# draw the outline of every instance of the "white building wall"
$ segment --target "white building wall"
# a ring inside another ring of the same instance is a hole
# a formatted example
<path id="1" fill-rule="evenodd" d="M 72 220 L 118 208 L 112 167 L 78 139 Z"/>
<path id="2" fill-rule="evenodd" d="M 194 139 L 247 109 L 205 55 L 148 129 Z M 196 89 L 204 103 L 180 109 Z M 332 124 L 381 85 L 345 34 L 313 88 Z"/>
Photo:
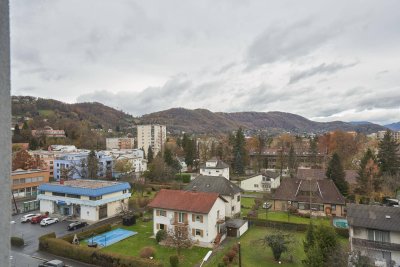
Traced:
<path id="1" fill-rule="evenodd" d="M 210 211 L 208 215 L 207 226 L 208 230 L 206 235 L 208 238 L 207 242 L 213 242 L 215 239 L 218 233 L 217 228 L 217 223 L 218 219 L 224 218 L 224 214 L 226 214 L 225 207 L 225 203 L 222 199 L 218 198 L 216 202 Z M 218 218 L 217 214 L 219 213 L 219 218 Z"/>
<path id="2" fill-rule="evenodd" d="M 81 219 L 87 221 L 93 222 L 98 221 L 99 215 L 99 213 L 97 207 L 94 207 L 81 205 Z"/>
<path id="3" fill-rule="evenodd" d="M 54 206 L 53 201 L 45 200 L 40 200 L 40 212 L 42 213 L 49 212 L 50 214 L 54 213 Z"/>
<path id="4" fill-rule="evenodd" d="M 228 217 L 233 217 L 234 215 L 239 213 L 240 215 L 241 207 L 241 194 L 239 193 L 233 196 L 233 197 L 225 195 L 222 196 L 222 197 L 229 202 L 225 203 L 225 216 Z M 239 196 L 239 201 L 237 201 L 237 197 Z M 234 207 L 234 210 L 232 210 L 232 207 Z"/>
<path id="5" fill-rule="evenodd" d="M 248 191 L 254 191 L 259 192 L 264 191 L 264 190 L 261 184 L 262 179 L 262 175 L 261 174 L 241 181 L 240 186 L 243 190 Z"/>
<path id="6" fill-rule="evenodd" d="M 200 173 L 201 175 L 210 176 L 219 176 L 224 177 L 229 180 L 230 179 L 229 174 L 229 168 L 221 169 L 203 168 L 200 169 Z"/>
<path id="7" fill-rule="evenodd" d="M 146 155 L 148 155 L 148 150 L 149 146 L 152 146 L 154 154 L 155 155 L 163 149 L 164 144 L 166 141 L 166 126 L 164 125 L 154 124 L 152 125 L 138 125 L 137 128 L 137 132 L 138 148 L 142 148 L 146 151 Z"/>

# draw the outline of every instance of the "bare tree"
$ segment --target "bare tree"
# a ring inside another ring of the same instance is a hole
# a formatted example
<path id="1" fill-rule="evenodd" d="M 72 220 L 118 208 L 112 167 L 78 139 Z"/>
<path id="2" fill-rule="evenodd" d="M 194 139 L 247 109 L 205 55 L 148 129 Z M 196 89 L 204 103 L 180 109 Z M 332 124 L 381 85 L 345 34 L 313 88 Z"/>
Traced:
<path id="1" fill-rule="evenodd" d="M 182 248 L 190 248 L 193 242 L 191 238 L 189 233 L 190 233 L 188 225 L 175 225 L 173 229 L 169 229 L 167 233 L 168 235 L 167 234 L 166 244 L 167 244 L 176 248 L 177 254 L 180 255 Z"/>

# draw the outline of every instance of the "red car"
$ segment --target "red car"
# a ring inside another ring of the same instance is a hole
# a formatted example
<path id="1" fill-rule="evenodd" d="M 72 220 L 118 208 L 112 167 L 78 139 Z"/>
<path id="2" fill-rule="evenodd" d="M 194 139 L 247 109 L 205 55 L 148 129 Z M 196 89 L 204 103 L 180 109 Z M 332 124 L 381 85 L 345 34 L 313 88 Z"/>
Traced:
<path id="1" fill-rule="evenodd" d="M 36 216 L 31 219 L 31 223 L 33 224 L 40 223 L 43 219 L 49 217 L 46 215 L 39 215 L 37 216 Z"/>

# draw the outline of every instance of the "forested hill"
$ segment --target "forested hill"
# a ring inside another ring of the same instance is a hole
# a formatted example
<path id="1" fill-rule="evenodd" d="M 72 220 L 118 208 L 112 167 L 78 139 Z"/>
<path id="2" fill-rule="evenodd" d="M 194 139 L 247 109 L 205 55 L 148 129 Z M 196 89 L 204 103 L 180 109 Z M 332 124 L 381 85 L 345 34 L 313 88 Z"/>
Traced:
<path id="1" fill-rule="evenodd" d="M 64 129 L 64 125 L 72 121 L 77 122 L 77 121 L 86 122 L 93 128 L 114 129 L 119 128 L 121 129 L 132 126 L 134 121 L 133 117 L 123 112 L 96 102 L 90 103 L 83 103 L 69 104 L 59 101 L 51 99 L 36 98 L 27 96 L 12 96 L 12 114 L 15 121 L 22 117 L 28 117 L 33 119 L 31 127 L 38 128 L 48 125 L 60 129 Z"/>
<path id="2" fill-rule="evenodd" d="M 295 114 L 280 112 L 240 112 L 230 113 L 214 112 L 204 109 L 198 109 L 192 110 L 181 108 L 173 108 L 166 110 L 145 115 L 140 118 L 142 123 L 157 123 L 166 124 L 169 130 L 174 131 L 181 131 L 199 133 L 220 133 L 229 132 L 241 127 L 248 129 L 258 130 L 263 129 L 279 131 L 289 131 L 295 133 L 311 132 L 320 133 L 336 130 L 355 131 L 365 133 L 371 133 L 386 129 L 385 127 L 375 124 L 370 123 L 354 125 L 353 124 L 339 121 L 327 122 L 323 123 L 309 120 L 301 116 Z"/>
<path id="3" fill-rule="evenodd" d="M 246 129 L 257 130 L 288 131 L 294 133 L 301 133 L 308 132 L 321 133 L 335 130 L 354 131 L 369 133 L 387 129 L 385 127 L 375 124 L 369 123 L 361 124 L 355 124 L 337 121 L 322 123 L 309 120 L 301 116 L 295 114 L 280 112 L 238 112 L 232 113 L 214 112 L 204 109 L 193 109 L 175 108 L 143 115 L 142 117 L 136 118 L 122 111 L 109 107 L 97 102 L 69 104 L 61 102 L 56 100 L 37 98 L 26 96 L 12 96 L 12 111 L 14 121 L 20 121 L 24 117 L 28 117 L 33 119 L 30 123 L 30 128 L 39 128 L 48 125 L 56 129 L 64 129 L 68 131 L 68 124 L 79 122 L 83 122 L 90 125 L 90 128 L 119 130 L 130 129 L 136 124 L 141 123 L 159 123 L 167 125 L 168 131 L 179 133 L 183 131 L 190 133 L 227 133 L 242 127 Z"/>

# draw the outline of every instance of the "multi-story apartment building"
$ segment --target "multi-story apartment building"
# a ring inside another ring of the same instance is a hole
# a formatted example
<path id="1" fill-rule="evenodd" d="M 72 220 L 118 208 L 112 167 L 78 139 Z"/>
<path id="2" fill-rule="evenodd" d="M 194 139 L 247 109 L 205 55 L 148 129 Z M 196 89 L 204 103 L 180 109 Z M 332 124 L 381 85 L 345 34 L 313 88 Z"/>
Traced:
<path id="1" fill-rule="evenodd" d="M 171 233 L 177 233 L 174 231 L 179 231 L 178 233 L 186 236 L 192 240 L 196 245 L 206 247 L 213 247 L 214 244 L 217 244 L 226 237 L 225 214 L 225 204 L 226 200 L 217 193 L 194 192 L 190 191 L 172 190 L 161 189 L 149 205 L 153 210 L 153 226 L 154 236 L 160 230 L 164 230 Z"/>
<path id="2" fill-rule="evenodd" d="M 391 134 L 394 140 L 397 140 L 395 141 L 400 142 L 400 131 L 391 131 Z M 386 132 L 387 131 L 378 131 L 376 134 L 376 138 L 380 140 L 382 140 L 383 139 Z"/>
<path id="3" fill-rule="evenodd" d="M 65 132 L 64 130 L 55 130 L 50 127 L 50 126 L 46 126 L 42 129 L 34 130 L 32 130 L 32 136 L 37 137 L 42 136 L 58 138 L 64 138 L 66 137 Z"/>
<path id="4" fill-rule="evenodd" d="M 374 262 L 376 266 L 388 267 L 391 266 L 400 266 L 400 208 L 396 207 L 390 207 L 369 205 L 349 204 L 347 207 L 347 218 L 349 226 L 349 235 L 351 251 L 360 251 L 362 255 L 370 257 Z"/>
<path id="5" fill-rule="evenodd" d="M 78 180 L 71 180 L 58 183 L 47 183 L 43 184 L 38 187 L 39 191 L 37 198 L 40 202 L 40 211 L 63 216 L 71 216 L 74 218 L 92 222 L 115 216 L 127 209 L 128 204 L 128 200 L 131 196 L 129 183 L 123 182 L 106 181 L 98 180 L 87 180 L 82 179 Z"/>
<path id="6" fill-rule="evenodd" d="M 41 150 L 34 150 L 28 152 L 34 157 L 36 157 L 43 161 L 45 164 L 45 168 L 49 173 L 49 175 L 51 179 L 54 178 L 54 166 L 55 152 L 51 151 Z"/>
<path id="7" fill-rule="evenodd" d="M 11 172 L 12 184 L 12 192 L 14 198 L 35 198 L 37 194 L 37 189 L 40 184 L 49 182 L 49 172 L 46 170 L 16 170 Z"/>
<path id="8" fill-rule="evenodd" d="M 138 125 L 137 128 L 137 148 L 143 148 L 146 153 L 147 156 L 148 154 L 148 148 L 151 147 L 155 155 L 159 154 L 158 153 L 163 151 L 164 145 L 166 141 L 166 126 L 164 125 L 155 124 L 151 124 L 149 125 Z"/>
<path id="9" fill-rule="evenodd" d="M 106 148 L 107 150 L 118 149 L 133 149 L 134 147 L 134 138 L 123 137 L 119 137 L 117 138 L 106 138 Z"/>
<path id="10" fill-rule="evenodd" d="M 79 152 L 64 154 L 57 156 L 54 161 L 54 180 L 60 180 L 60 178 L 75 179 L 79 179 L 92 178 L 94 177 L 87 177 L 87 173 L 85 171 L 85 163 L 90 152 L 88 151 L 79 151 Z M 112 173 L 113 159 L 111 158 L 113 157 L 102 151 L 96 152 L 99 165 L 98 172 L 98 177 L 112 177 Z"/>
<path id="11" fill-rule="evenodd" d="M 139 173 L 143 172 L 147 170 L 147 161 L 144 157 L 144 152 L 140 149 L 124 149 L 120 150 L 103 151 L 105 154 L 110 155 L 113 159 L 113 163 L 115 164 L 120 160 L 128 160 L 132 165 L 132 172 Z M 117 177 L 122 173 L 118 173 L 114 170 L 113 169 L 113 174 Z"/>
<path id="12" fill-rule="evenodd" d="M 200 173 L 201 175 L 210 176 L 220 176 L 224 177 L 229 180 L 229 165 L 219 159 L 213 158 L 200 165 Z"/>
<path id="13" fill-rule="evenodd" d="M 214 176 L 207 176 L 199 175 L 186 186 L 184 190 L 196 192 L 211 192 L 220 194 L 227 202 L 225 204 L 225 217 L 239 217 L 241 210 L 241 196 L 242 190 L 235 184 L 228 180 L 224 177 Z"/>

